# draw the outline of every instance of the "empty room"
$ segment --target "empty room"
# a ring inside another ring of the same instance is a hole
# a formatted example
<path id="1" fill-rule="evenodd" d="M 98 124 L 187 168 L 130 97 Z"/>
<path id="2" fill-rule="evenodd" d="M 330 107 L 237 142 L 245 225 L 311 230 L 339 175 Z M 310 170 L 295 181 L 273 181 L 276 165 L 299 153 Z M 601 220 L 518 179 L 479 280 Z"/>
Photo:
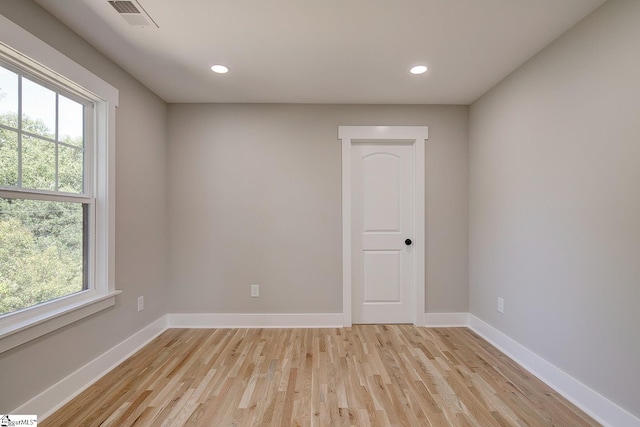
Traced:
<path id="1" fill-rule="evenodd" d="M 589 426 L 640 427 L 640 86 L 640 0 L 190 0 L 0 0 L 0 425 L 83 426 Z"/>

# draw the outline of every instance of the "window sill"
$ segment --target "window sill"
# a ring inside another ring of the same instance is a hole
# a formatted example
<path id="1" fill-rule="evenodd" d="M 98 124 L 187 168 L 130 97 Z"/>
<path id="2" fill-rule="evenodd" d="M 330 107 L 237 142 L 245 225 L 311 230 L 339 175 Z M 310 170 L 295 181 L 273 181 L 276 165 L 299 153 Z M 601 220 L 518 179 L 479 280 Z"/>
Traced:
<path id="1" fill-rule="evenodd" d="M 117 290 L 103 295 L 96 296 L 73 303 L 57 309 L 52 310 L 0 330 L 0 354 L 41 336 L 89 316 L 114 305 L 116 296 L 122 292 Z"/>

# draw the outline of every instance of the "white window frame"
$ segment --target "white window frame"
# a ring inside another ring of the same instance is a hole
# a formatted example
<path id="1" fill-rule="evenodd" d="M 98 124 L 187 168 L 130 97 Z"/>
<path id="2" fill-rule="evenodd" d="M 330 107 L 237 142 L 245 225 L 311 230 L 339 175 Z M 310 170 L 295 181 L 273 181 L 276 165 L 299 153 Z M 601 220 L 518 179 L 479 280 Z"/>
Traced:
<path id="1" fill-rule="evenodd" d="M 0 51 L 55 81 L 63 82 L 81 92 L 83 96 L 93 102 L 93 137 L 87 141 L 87 151 L 93 150 L 93 164 L 85 165 L 89 173 L 85 185 L 94 186 L 89 211 L 92 227 L 89 231 L 89 262 L 90 268 L 89 289 L 13 313 L 0 316 L 0 353 L 15 347 L 114 305 L 116 295 L 121 292 L 115 289 L 115 119 L 119 95 L 118 90 L 0 14 Z M 2 190 L 3 197 L 20 197 L 23 191 Z M 69 201 L 81 201 L 68 194 Z"/>

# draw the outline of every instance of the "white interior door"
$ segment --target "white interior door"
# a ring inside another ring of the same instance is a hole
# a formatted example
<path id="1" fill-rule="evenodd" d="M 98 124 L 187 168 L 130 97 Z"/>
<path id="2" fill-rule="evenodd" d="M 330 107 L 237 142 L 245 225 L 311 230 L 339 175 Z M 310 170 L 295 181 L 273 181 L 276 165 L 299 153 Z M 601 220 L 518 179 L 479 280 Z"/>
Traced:
<path id="1" fill-rule="evenodd" d="M 351 154 L 352 214 L 352 297 L 353 323 L 414 323 L 413 289 L 415 266 L 412 242 L 414 229 L 414 147 L 412 143 L 365 142 L 353 144 Z"/>

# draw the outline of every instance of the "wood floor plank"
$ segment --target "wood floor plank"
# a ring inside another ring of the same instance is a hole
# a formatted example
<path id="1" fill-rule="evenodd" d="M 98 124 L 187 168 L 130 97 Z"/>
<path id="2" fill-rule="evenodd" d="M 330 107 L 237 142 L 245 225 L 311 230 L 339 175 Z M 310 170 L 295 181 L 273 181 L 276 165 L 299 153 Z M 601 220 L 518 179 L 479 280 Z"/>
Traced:
<path id="1" fill-rule="evenodd" d="M 467 328 L 419 328 L 408 325 L 356 325 L 351 328 L 317 329 L 169 329 L 41 423 L 44 427 L 127 426 L 376 426 L 598 426 L 596 422 Z"/>

